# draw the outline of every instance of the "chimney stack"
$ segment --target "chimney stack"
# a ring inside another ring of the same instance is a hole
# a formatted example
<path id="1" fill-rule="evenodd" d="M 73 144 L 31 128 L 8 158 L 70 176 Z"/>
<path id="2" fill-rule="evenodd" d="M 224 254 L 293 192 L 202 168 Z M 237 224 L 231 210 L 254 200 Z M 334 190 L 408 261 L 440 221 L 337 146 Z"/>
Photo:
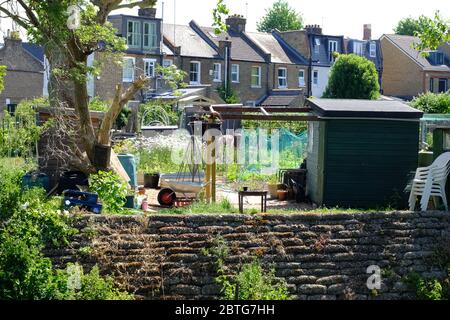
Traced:
<path id="1" fill-rule="evenodd" d="M 230 15 L 226 20 L 226 24 L 229 28 L 230 30 L 234 32 L 239 33 L 245 32 L 246 26 L 246 19 L 241 15 Z"/>
<path id="2" fill-rule="evenodd" d="M 306 30 L 308 34 L 322 35 L 322 29 L 320 25 L 306 25 L 305 30 Z"/>
<path id="3" fill-rule="evenodd" d="M 138 16 L 143 17 L 150 18 L 154 18 L 156 17 L 156 13 L 157 9 L 155 8 L 140 8 L 138 11 Z"/>
<path id="4" fill-rule="evenodd" d="M 372 36 L 372 31 L 371 24 L 364 24 L 363 39 L 364 40 L 371 40 Z"/>
<path id="5" fill-rule="evenodd" d="M 21 48 L 22 42 L 22 40 L 18 31 L 13 31 L 9 30 L 7 31 L 7 35 L 4 39 L 4 47 L 9 50 L 15 51 Z"/>

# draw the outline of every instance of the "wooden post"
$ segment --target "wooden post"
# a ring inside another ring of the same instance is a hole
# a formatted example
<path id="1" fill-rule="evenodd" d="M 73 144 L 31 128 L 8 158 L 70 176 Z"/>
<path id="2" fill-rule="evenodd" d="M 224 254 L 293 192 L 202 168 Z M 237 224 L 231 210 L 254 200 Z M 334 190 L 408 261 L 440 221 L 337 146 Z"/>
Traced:
<path id="1" fill-rule="evenodd" d="M 205 180 L 206 188 L 205 186 L 206 200 L 207 203 L 211 203 L 211 173 L 212 169 L 211 162 L 211 156 L 209 150 L 210 144 L 211 146 L 211 141 L 209 137 L 208 138 L 207 144 L 206 161 Z M 210 120 L 208 120 L 209 124 Z"/>

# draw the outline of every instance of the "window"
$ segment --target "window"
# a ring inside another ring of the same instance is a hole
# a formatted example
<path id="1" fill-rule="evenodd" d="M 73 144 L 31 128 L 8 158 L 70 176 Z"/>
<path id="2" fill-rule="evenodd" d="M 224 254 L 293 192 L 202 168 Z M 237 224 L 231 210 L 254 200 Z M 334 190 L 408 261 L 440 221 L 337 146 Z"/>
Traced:
<path id="1" fill-rule="evenodd" d="M 155 71 L 156 63 L 156 59 L 143 59 L 144 63 L 144 71 L 146 76 L 149 77 L 155 77 Z"/>
<path id="2" fill-rule="evenodd" d="M 252 68 L 251 79 L 251 86 L 254 88 L 260 88 L 261 86 L 261 67 L 257 66 L 253 66 Z"/>
<path id="3" fill-rule="evenodd" d="M 439 65 L 443 65 L 444 63 L 444 56 L 443 52 L 437 52 L 436 55 L 436 64 Z"/>
<path id="4" fill-rule="evenodd" d="M 440 93 L 447 92 L 448 88 L 448 79 L 444 78 L 440 78 L 439 80 L 438 91 Z"/>
<path id="5" fill-rule="evenodd" d="M 287 88 L 287 69 L 285 68 L 279 68 L 278 71 L 278 87 L 281 88 Z"/>
<path id="6" fill-rule="evenodd" d="M 299 70 L 299 87 L 304 87 L 305 85 L 305 71 L 303 70 Z"/>
<path id="7" fill-rule="evenodd" d="M 163 62 L 163 67 L 168 67 L 172 65 L 173 65 L 173 61 L 168 59 L 164 59 Z"/>
<path id="8" fill-rule="evenodd" d="M 133 82 L 135 77 L 135 58 L 131 57 L 125 57 L 123 61 L 123 82 Z"/>
<path id="9" fill-rule="evenodd" d="M 363 46 L 361 42 L 354 42 L 353 45 L 353 53 L 357 55 L 362 56 L 363 54 Z"/>
<path id="10" fill-rule="evenodd" d="M 216 82 L 221 82 L 221 64 L 219 63 L 214 63 L 213 72 L 213 81 Z"/>
<path id="11" fill-rule="evenodd" d="M 314 70 L 313 73 L 313 83 L 314 85 L 318 85 L 319 81 L 319 72 L 318 70 Z"/>
<path id="12" fill-rule="evenodd" d="M 140 22 L 138 21 L 128 21 L 127 38 L 127 43 L 129 47 L 138 48 L 141 46 L 141 37 Z"/>
<path id="13" fill-rule="evenodd" d="M 153 49 L 158 47 L 157 42 L 157 32 L 156 23 L 152 22 L 144 22 L 143 27 L 144 25 L 144 37 L 143 35 L 144 43 L 144 48 L 147 49 Z"/>
<path id="14" fill-rule="evenodd" d="M 315 44 L 314 49 L 316 54 L 319 54 L 320 50 L 320 40 L 319 38 L 315 38 Z"/>
<path id="15" fill-rule="evenodd" d="M 329 60 L 330 62 L 334 62 L 335 59 L 333 53 L 337 51 L 337 41 L 332 40 L 334 41 L 328 41 L 329 48 L 328 46 L 329 52 Z"/>
<path id="16" fill-rule="evenodd" d="M 370 57 L 376 57 L 376 43 L 372 42 L 370 44 Z"/>
<path id="17" fill-rule="evenodd" d="M 434 78 L 430 78 L 429 81 L 429 90 L 430 92 L 434 92 Z"/>
<path id="18" fill-rule="evenodd" d="M 190 64 L 190 83 L 193 84 L 200 84 L 201 82 L 201 66 L 200 62 L 194 61 L 193 60 Z"/>
<path id="19" fill-rule="evenodd" d="M 231 73 L 231 79 L 233 83 L 239 83 L 240 79 L 240 73 L 239 75 L 240 67 L 238 64 L 232 64 Z"/>

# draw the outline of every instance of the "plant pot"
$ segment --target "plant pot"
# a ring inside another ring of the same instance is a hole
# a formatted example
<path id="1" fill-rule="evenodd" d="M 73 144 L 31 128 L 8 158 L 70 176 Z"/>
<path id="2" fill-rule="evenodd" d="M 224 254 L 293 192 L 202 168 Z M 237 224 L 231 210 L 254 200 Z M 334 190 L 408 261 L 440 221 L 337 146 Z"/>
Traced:
<path id="1" fill-rule="evenodd" d="M 268 184 L 268 191 L 271 198 L 274 199 L 278 198 L 278 191 L 282 186 L 283 185 L 276 183 L 278 184 Z"/>
<path id="2" fill-rule="evenodd" d="M 124 207 L 130 209 L 134 209 L 135 205 L 135 196 L 133 195 L 131 195 L 126 197 L 126 202 L 124 206 Z"/>
<path id="3" fill-rule="evenodd" d="M 153 189 L 157 189 L 159 185 L 160 175 L 158 174 L 145 174 L 144 177 L 144 184 L 145 188 Z"/>
<path id="4" fill-rule="evenodd" d="M 277 193 L 279 202 L 280 201 L 286 201 L 287 196 L 288 192 L 287 190 L 278 190 Z"/>

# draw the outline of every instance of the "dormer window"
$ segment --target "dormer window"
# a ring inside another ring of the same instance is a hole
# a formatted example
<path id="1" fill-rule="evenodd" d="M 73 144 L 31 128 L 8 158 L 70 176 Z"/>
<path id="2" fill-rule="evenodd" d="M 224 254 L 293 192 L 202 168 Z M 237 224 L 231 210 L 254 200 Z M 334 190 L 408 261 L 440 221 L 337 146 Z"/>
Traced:
<path id="1" fill-rule="evenodd" d="M 444 63 L 444 56 L 443 52 L 435 51 L 429 51 L 428 54 L 427 60 L 433 65 L 443 65 Z"/>
<path id="2" fill-rule="evenodd" d="M 377 49 L 376 51 L 376 43 L 372 42 L 370 44 L 370 57 L 375 58 L 377 54 L 376 53 Z"/>
<path id="3" fill-rule="evenodd" d="M 334 62 L 335 59 L 333 53 L 338 51 L 337 47 L 338 45 L 337 41 L 333 40 L 331 40 L 327 43 L 329 44 L 329 60 L 330 62 Z"/>
<path id="4" fill-rule="evenodd" d="M 129 47 L 135 48 L 139 48 L 141 45 L 141 25 L 139 21 L 128 21 L 127 32 L 127 43 Z"/>
<path id="5" fill-rule="evenodd" d="M 319 38 L 315 38 L 315 52 L 317 55 L 320 51 L 320 40 Z"/>
<path id="6" fill-rule="evenodd" d="M 354 42 L 353 45 L 353 53 L 357 55 L 362 56 L 363 54 L 363 46 L 361 42 Z"/>
<path id="7" fill-rule="evenodd" d="M 444 63 L 444 56 L 442 52 L 436 52 L 436 64 L 439 65 L 443 65 Z"/>
<path id="8" fill-rule="evenodd" d="M 157 32 L 156 23 L 154 22 L 144 22 L 144 31 L 143 40 L 144 48 L 147 49 L 153 49 L 158 47 L 157 42 Z"/>

